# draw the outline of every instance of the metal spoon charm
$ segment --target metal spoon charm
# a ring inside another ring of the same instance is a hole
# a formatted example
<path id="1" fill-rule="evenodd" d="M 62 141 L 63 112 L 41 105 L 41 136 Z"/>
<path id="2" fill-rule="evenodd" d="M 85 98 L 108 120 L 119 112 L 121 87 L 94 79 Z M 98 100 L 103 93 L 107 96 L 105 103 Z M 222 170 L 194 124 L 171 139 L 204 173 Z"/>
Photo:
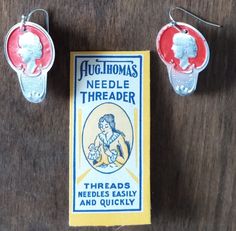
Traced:
<path id="1" fill-rule="evenodd" d="M 29 102 L 35 103 L 39 103 L 43 101 L 46 95 L 47 87 L 47 73 L 51 68 L 54 62 L 55 56 L 55 51 L 53 42 L 48 32 L 49 30 L 49 20 L 47 11 L 40 9 L 36 9 L 27 16 L 22 16 L 21 22 L 13 26 L 8 32 L 5 38 L 4 50 L 6 59 L 13 70 L 17 73 L 21 89 L 24 96 Z M 37 24 L 29 21 L 32 14 L 37 11 L 41 11 L 45 13 L 46 16 L 47 32 L 44 28 Z"/>
<path id="2" fill-rule="evenodd" d="M 179 7 L 176 7 L 169 11 L 169 15 L 171 22 L 163 27 L 159 32 L 157 36 L 156 44 L 158 53 L 161 59 L 167 67 L 168 72 L 169 80 L 173 88 L 176 93 L 182 96 L 186 96 L 192 94 L 196 89 L 198 78 L 199 73 L 207 66 L 209 60 L 210 54 L 209 47 L 207 42 L 203 35 L 195 28 L 185 23 L 179 22 L 174 21 L 171 15 L 171 11 L 175 9 L 181 10 L 187 13 L 205 23 L 215 26 L 220 27 L 219 25 L 208 22 L 199 18 L 193 14 Z"/>

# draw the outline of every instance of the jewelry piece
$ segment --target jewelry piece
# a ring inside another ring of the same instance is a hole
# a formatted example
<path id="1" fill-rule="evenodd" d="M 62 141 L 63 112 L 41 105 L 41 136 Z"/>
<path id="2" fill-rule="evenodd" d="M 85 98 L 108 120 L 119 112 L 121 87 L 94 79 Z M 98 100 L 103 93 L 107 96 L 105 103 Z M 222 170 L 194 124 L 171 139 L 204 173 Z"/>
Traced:
<path id="1" fill-rule="evenodd" d="M 176 93 L 182 96 L 190 95 L 195 91 L 197 84 L 198 79 L 198 75 L 207 65 L 209 60 L 210 54 L 209 47 L 207 42 L 203 35 L 195 28 L 185 23 L 181 22 L 176 22 L 171 15 L 171 12 L 176 9 L 180 10 L 205 23 L 212 26 L 220 27 L 222 26 L 201 19 L 195 15 L 180 7 L 176 7 L 169 10 L 169 17 L 171 22 L 163 27 L 158 33 L 156 41 L 157 51 L 161 59 L 167 67 L 170 82 L 174 89 Z"/>
<path id="2" fill-rule="evenodd" d="M 49 34 L 49 19 L 48 12 L 43 9 L 36 9 L 32 11 L 26 16 L 22 15 L 21 22 L 16 24 L 9 30 L 5 38 L 4 50 L 6 59 L 13 70 L 17 73 L 21 89 L 24 96 L 27 100 L 33 103 L 39 103 L 43 101 L 46 95 L 47 81 L 47 73 L 51 68 L 54 62 L 55 56 L 55 51 L 53 42 Z M 44 28 L 37 24 L 29 21 L 32 14 L 37 11 L 45 12 L 45 16 L 47 31 Z"/>

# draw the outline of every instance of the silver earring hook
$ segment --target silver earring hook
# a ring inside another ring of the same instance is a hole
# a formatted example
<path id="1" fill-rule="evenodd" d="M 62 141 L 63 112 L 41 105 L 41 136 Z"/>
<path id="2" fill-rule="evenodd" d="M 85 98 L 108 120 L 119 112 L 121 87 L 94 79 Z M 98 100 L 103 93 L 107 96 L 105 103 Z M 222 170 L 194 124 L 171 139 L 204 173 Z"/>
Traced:
<path id="1" fill-rule="evenodd" d="M 176 28 L 181 31 L 180 28 L 176 27 L 177 23 L 173 18 L 171 14 L 174 10 L 178 10 L 182 11 L 196 19 L 197 19 L 202 22 L 208 25 L 218 27 L 218 28 L 223 26 L 221 26 L 221 25 L 210 22 L 205 20 L 190 12 L 181 7 L 173 7 L 175 8 L 171 8 L 169 11 L 169 17 L 171 21 Z"/>
<path id="2" fill-rule="evenodd" d="M 20 27 L 23 27 L 25 23 L 25 22 L 29 21 L 33 13 L 37 12 L 38 11 L 42 11 L 45 15 L 45 20 L 47 32 L 49 33 L 49 16 L 47 11 L 43 9 L 39 8 L 40 9 L 35 9 L 30 12 L 27 16 L 23 15 L 22 16 L 22 21 L 21 19 L 22 26 Z"/>
<path id="3" fill-rule="evenodd" d="M 23 31 L 25 30 L 25 27 L 24 26 L 27 20 L 27 17 L 24 15 L 21 16 L 21 21 L 20 30 Z"/>

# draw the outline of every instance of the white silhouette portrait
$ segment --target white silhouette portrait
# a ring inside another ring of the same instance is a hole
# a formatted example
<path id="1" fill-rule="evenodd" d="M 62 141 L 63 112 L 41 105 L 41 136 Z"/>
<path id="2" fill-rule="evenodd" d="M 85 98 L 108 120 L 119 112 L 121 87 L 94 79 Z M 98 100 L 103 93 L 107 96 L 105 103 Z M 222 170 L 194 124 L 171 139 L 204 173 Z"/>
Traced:
<path id="1" fill-rule="evenodd" d="M 197 55 L 197 45 L 194 37 L 188 34 L 184 33 L 176 33 L 173 37 L 173 44 L 171 49 L 172 49 L 174 53 L 174 57 L 180 60 L 180 66 L 183 70 L 189 67 L 190 64 L 188 59 L 191 58 L 195 58 Z"/>
<path id="2" fill-rule="evenodd" d="M 37 68 L 36 59 L 40 59 L 42 55 L 42 45 L 40 41 L 39 37 L 31 32 L 25 32 L 24 34 L 19 37 L 19 43 L 20 49 L 19 47 L 18 53 L 21 57 L 23 62 L 26 64 L 26 73 L 31 74 L 33 74 L 36 68 Z"/>

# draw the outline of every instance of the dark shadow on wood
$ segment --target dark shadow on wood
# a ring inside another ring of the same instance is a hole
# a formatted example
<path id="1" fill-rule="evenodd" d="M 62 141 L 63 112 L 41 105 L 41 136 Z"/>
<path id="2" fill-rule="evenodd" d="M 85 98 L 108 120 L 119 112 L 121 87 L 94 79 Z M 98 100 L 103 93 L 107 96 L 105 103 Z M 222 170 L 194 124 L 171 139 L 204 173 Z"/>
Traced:
<path id="1" fill-rule="evenodd" d="M 206 30 L 202 25 L 200 29 L 208 42 L 210 51 L 210 59 L 208 65 L 205 70 L 202 71 L 199 75 L 198 84 L 196 92 L 198 94 L 208 94 L 220 92 L 225 89 L 225 90 L 229 90 L 235 87 L 236 80 L 235 75 L 236 69 L 234 57 L 236 56 L 236 32 L 228 25 L 224 26 L 226 27 L 220 28 L 211 28 L 210 30 Z M 206 35 L 203 31 L 207 31 Z M 232 33 L 228 33 L 229 30 Z"/>

